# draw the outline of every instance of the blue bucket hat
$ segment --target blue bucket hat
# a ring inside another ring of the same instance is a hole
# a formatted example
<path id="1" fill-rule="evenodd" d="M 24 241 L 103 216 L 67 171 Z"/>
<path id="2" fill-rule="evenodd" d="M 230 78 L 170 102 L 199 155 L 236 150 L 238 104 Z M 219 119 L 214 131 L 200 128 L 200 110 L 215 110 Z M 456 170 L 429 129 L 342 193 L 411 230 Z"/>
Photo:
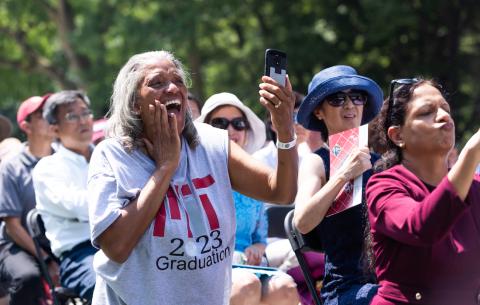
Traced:
<path id="1" fill-rule="evenodd" d="M 306 128 L 310 130 L 319 131 L 326 131 L 326 127 L 323 121 L 318 119 L 314 114 L 314 110 L 324 101 L 326 97 L 337 92 L 350 89 L 361 90 L 367 92 L 368 96 L 367 102 L 363 110 L 363 114 L 361 124 L 365 124 L 372 120 L 380 111 L 383 100 L 383 93 L 378 84 L 369 78 L 359 75 L 355 69 L 349 66 L 343 65 L 337 65 L 322 70 L 314 76 L 308 87 L 308 93 L 304 100 L 300 106 L 297 116 L 298 122 Z"/>

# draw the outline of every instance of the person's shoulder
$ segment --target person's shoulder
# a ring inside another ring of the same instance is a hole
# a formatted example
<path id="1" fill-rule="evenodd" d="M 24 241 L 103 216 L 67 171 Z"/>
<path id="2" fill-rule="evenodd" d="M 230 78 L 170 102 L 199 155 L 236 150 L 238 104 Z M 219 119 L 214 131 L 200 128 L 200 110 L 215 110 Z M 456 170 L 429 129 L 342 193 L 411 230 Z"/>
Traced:
<path id="1" fill-rule="evenodd" d="M 63 168 L 63 163 L 61 159 L 59 157 L 56 152 L 51 155 L 41 158 L 35 166 L 32 173 L 34 177 L 39 175 L 44 176 L 42 175 L 47 175 L 47 176 L 51 173 L 55 172 L 55 170 L 53 169 L 59 168 Z"/>
<path id="2" fill-rule="evenodd" d="M 119 138 L 108 138 L 103 140 L 95 146 L 95 150 L 98 151 L 108 151 L 121 150 L 125 150 Z"/>
<path id="3" fill-rule="evenodd" d="M 103 158 L 111 159 L 112 160 L 125 158 L 125 156 L 131 154 L 138 149 L 133 148 L 130 150 L 127 149 L 120 138 L 114 138 L 108 138 L 102 141 L 96 145 L 91 157 L 90 163 L 94 162 L 95 160 L 99 160 Z"/>
<path id="4" fill-rule="evenodd" d="M 325 171 L 325 162 L 324 160 L 319 154 L 315 153 L 309 153 L 305 155 L 304 155 L 300 163 L 300 168 L 302 168 L 304 172 L 305 171 L 312 172 L 310 171 L 316 172 L 320 170 Z"/>
<path id="5" fill-rule="evenodd" d="M 50 155 L 42 157 L 35 166 L 34 171 L 38 172 L 42 171 L 51 172 L 55 169 L 59 168 L 63 169 L 65 163 L 69 163 L 69 152 L 66 151 L 68 150 L 59 143 L 55 148 L 54 152 Z"/>
<path id="6" fill-rule="evenodd" d="M 381 194 L 395 192 L 402 192 L 406 191 L 411 184 L 407 180 L 404 175 L 407 174 L 404 169 L 402 165 L 396 165 L 394 166 L 374 174 L 368 179 L 366 186 L 365 193 L 368 205 L 370 209 L 376 209 L 379 203 L 378 199 L 384 197 L 379 195 Z"/>
<path id="7" fill-rule="evenodd" d="M 389 177 L 399 176 L 403 176 L 408 173 L 408 169 L 407 171 L 402 165 L 396 165 L 384 170 L 374 174 L 372 177 L 372 178 Z"/>
<path id="8" fill-rule="evenodd" d="M 52 155 L 45 156 L 40 159 L 35 167 L 43 166 L 46 164 L 54 163 L 57 162 L 60 157 L 58 151 L 51 154 Z"/>
<path id="9" fill-rule="evenodd" d="M 305 154 L 302 159 L 302 163 L 304 162 L 307 164 L 311 162 L 319 163 L 323 164 L 324 162 L 324 161 L 320 154 L 319 154 L 315 152 L 312 152 Z"/>
<path id="10" fill-rule="evenodd" d="M 396 165 L 390 168 L 374 174 L 368 179 L 367 186 L 367 192 L 373 189 L 384 189 L 391 186 L 401 187 L 403 190 L 414 186 L 412 185 L 420 185 L 421 181 L 416 176 L 401 165 Z"/>
<path id="11" fill-rule="evenodd" d="M 18 150 L 14 155 L 9 156 L 9 157 L 2 160 L 1 159 L 0 165 L 0 169 L 1 171 L 13 168 L 16 168 L 20 166 L 24 166 L 22 160 L 26 158 L 26 150 L 24 144 L 23 147 Z"/>

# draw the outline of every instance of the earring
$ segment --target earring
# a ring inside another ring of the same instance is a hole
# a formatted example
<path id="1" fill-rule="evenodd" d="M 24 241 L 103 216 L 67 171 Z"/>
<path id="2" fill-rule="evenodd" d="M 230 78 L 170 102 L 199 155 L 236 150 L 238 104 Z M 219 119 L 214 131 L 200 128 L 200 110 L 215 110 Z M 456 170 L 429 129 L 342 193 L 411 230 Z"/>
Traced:
<path id="1" fill-rule="evenodd" d="M 403 142 L 399 143 L 398 142 L 398 147 L 402 149 L 405 147 L 405 143 Z"/>

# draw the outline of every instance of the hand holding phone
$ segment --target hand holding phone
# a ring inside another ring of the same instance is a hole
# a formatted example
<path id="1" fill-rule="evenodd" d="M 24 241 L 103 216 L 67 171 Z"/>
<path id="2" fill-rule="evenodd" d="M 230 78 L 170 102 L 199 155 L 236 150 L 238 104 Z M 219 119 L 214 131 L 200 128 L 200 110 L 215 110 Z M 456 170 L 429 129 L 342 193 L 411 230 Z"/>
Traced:
<path id="1" fill-rule="evenodd" d="M 281 85 L 285 87 L 286 83 L 287 63 L 287 58 L 286 53 L 278 50 L 272 49 L 267 49 L 265 52 L 265 74 L 273 79 Z"/>

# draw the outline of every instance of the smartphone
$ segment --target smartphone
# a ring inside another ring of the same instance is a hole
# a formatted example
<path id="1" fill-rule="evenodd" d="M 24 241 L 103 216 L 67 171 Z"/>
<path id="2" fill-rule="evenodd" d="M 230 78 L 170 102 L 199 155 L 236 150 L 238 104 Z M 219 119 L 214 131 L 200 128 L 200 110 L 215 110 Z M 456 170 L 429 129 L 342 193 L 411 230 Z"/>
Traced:
<path id="1" fill-rule="evenodd" d="M 287 60 L 286 53 L 275 49 L 267 49 L 265 52 L 265 75 L 269 76 L 283 86 L 287 85 L 286 84 Z"/>

